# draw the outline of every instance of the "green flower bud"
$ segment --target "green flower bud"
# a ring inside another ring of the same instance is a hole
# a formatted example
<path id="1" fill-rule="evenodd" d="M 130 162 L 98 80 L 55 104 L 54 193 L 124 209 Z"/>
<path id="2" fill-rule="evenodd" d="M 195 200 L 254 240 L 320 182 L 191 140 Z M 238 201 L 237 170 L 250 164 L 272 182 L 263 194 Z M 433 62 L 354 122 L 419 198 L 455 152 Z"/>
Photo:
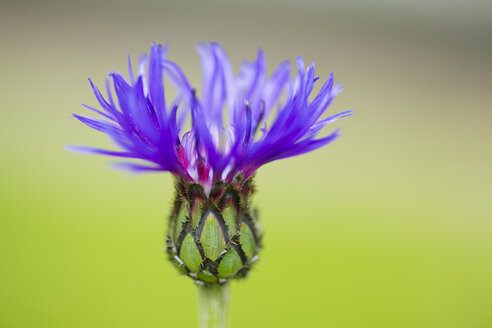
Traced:
<path id="1" fill-rule="evenodd" d="M 228 184 L 221 181 L 216 183 L 207 195 L 202 185 L 178 180 L 176 184 L 176 194 L 173 211 L 169 221 L 167 241 L 167 249 L 171 261 L 181 273 L 185 274 L 200 283 L 209 284 L 224 283 L 233 278 L 245 277 L 250 267 L 256 261 L 261 237 L 257 220 L 250 209 L 250 198 L 254 190 L 251 179 L 244 181 L 237 179 L 234 183 Z"/>

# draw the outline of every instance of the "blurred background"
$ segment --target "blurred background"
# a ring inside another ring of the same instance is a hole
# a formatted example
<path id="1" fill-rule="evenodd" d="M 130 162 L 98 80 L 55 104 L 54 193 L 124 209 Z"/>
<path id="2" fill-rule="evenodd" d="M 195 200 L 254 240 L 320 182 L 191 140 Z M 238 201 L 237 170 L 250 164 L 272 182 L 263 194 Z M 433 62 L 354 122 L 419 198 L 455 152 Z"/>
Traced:
<path id="1" fill-rule="evenodd" d="M 232 283 L 232 327 L 447 327 L 492 327 L 492 178 L 491 169 L 492 3 L 488 1 L 361 1 L 178 1 L 2 1 L 0 5 L 0 123 L 1 156 L 0 167 L 0 327 L 196 327 L 196 291 L 192 281 L 176 274 L 163 253 L 165 226 L 173 195 L 172 178 L 167 174 L 133 175 L 108 169 L 111 158 L 73 154 L 63 149 L 67 143 L 111 147 L 106 137 L 70 118 L 72 112 L 89 114 L 80 104 L 97 105 L 86 78 L 91 77 L 99 86 L 113 69 L 126 72 L 126 52 L 135 57 L 149 49 L 151 42 L 171 43 L 169 58 L 181 65 L 194 85 L 201 86 L 199 59 L 194 46 L 199 41 L 218 41 L 224 46 L 237 70 L 242 59 L 254 60 L 258 46 L 264 48 L 271 72 L 281 61 L 302 55 L 307 62 L 316 61 L 317 73 L 323 81 L 331 71 L 345 88 L 330 108 L 331 113 L 355 108 L 357 116 L 336 122 L 344 134 L 336 143 L 307 155 L 270 164 L 258 172 L 256 201 L 265 233 L 263 253 L 248 280 Z"/>

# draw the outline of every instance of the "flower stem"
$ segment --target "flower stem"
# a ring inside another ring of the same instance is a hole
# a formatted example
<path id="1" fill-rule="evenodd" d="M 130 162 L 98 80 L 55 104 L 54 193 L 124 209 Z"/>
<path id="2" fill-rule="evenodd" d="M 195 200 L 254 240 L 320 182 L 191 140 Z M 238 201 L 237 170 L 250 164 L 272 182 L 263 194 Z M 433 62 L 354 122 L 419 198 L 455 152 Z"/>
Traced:
<path id="1" fill-rule="evenodd" d="M 198 285 L 199 316 L 199 328 L 228 328 L 228 316 L 229 294 L 229 284 L 220 285 Z"/>

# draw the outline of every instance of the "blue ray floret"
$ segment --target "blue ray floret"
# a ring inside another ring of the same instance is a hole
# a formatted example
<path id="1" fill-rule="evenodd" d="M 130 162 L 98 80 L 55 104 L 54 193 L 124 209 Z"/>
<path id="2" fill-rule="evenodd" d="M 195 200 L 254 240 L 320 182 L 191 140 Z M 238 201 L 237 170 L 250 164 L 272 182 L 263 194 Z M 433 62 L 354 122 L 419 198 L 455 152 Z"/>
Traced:
<path id="1" fill-rule="evenodd" d="M 91 118 L 73 114 L 76 118 L 92 128 L 105 133 L 119 146 L 120 150 L 116 151 L 78 146 L 71 149 L 123 158 L 143 160 L 151 164 L 122 163 L 125 168 L 136 171 L 168 171 L 188 181 L 194 181 L 209 187 L 217 180 L 231 182 L 237 175 L 250 176 L 261 166 L 269 162 L 306 153 L 329 143 L 339 136 L 338 129 L 324 138 L 316 138 L 322 128 L 338 119 L 351 115 L 351 110 L 322 118 L 325 111 L 342 88 L 334 82 L 332 73 L 316 96 L 310 100 L 314 84 L 319 79 L 315 76 L 314 63 L 306 68 L 302 58 L 297 59 L 297 72 L 292 79 L 290 62 L 281 63 L 272 74 L 268 77 L 265 57 L 260 49 L 255 61 L 242 63 L 239 74 L 235 74 L 226 53 L 217 43 L 197 45 L 201 59 L 203 82 L 200 98 L 178 65 L 168 60 L 166 46 L 152 45 L 149 55 L 144 55 L 139 59 L 137 76 L 133 75 L 132 66 L 129 59 L 129 81 L 118 73 L 111 73 L 107 85 L 107 97 L 103 96 L 100 90 L 90 81 L 91 86 L 102 110 L 84 105 L 88 109 L 99 114 L 102 118 Z M 176 92 L 175 98 L 168 102 L 165 96 L 164 78 L 171 83 Z M 191 116 L 191 129 L 185 132 L 184 127 Z"/>

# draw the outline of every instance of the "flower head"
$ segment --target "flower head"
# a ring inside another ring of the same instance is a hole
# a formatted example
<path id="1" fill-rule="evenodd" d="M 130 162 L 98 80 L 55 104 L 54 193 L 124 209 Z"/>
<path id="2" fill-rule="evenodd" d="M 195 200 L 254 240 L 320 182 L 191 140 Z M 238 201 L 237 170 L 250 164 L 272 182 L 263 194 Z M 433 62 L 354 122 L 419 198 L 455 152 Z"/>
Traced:
<path id="1" fill-rule="evenodd" d="M 74 149 L 93 153 L 146 161 L 152 165 L 128 163 L 122 164 L 125 168 L 136 171 L 168 171 L 188 181 L 195 181 L 209 189 L 213 182 L 221 180 L 230 182 L 240 174 L 246 178 L 254 174 L 259 167 L 272 161 L 306 153 L 329 143 L 339 136 L 338 130 L 325 137 L 317 138 L 317 134 L 324 127 L 342 117 L 350 116 L 351 111 L 345 111 L 325 118 L 321 117 L 342 88 L 334 82 L 332 73 L 316 96 L 310 99 L 314 84 L 319 79 L 315 76 L 314 63 L 306 68 L 302 58 L 298 57 L 295 77 L 291 79 L 290 62 L 281 63 L 271 75 L 267 74 L 266 62 L 263 52 L 259 50 L 255 62 L 243 62 L 240 72 L 236 75 L 224 50 L 217 43 L 197 45 L 201 59 L 203 80 L 200 98 L 178 65 L 166 58 L 168 47 L 152 44 L 149 55 L 141 56 L 138 65 L 138 75 L 134 76 L 131 63 L 129 58 L 129 81 L 118 73 L 111 73 L 107 85 L 107 97 L 103 96 L 100 90 L 90 81 L 92 88 L 102 110 L 83 105 L 103 118 L 90 118 L 74 114 L 75 117 L 90 127 L 107 134 L 120 147 L 119 151 L 82 147 L 71 147 Z M 169 103 L 165 96 L 164 77 L 176 88 L 176 97 Z M 184 132 L 184 125 L 191 116 L 191 129 Z M 115 102 L 110 84 L 112 84 L 116 98 Z"/>

